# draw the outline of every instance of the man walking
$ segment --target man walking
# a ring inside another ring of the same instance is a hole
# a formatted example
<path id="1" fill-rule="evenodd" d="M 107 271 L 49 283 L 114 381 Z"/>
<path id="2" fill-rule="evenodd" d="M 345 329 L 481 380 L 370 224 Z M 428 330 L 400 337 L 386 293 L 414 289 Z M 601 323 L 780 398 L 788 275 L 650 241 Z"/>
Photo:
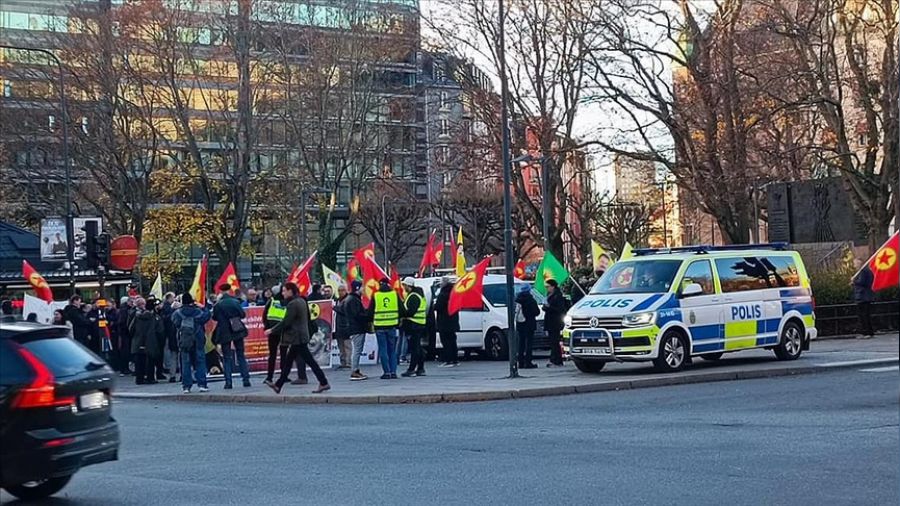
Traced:
<path id="1" fill-rule="evenodd" d="M 281 336 L 281 345 L 288 347 L 287 355 L 282 361 L 282 368 L 280 378 L 273 384 L 266 384 L 276 392 L 280 393 L 284 385 L 288 380 L 291 365 L 297 355 L 301 355 L 308 364 L 319 382 L 319 386 L 312 393 L 323 393 L 331 388 L 323 371 L 313 357 L 308 347 L 310 340 L 309 328 L 310 320 L 309 307 L 306 301 L 299 296 L 297 284 L 289 282 L 282 287 L 282 293 L 286 306 L 286 311 L 283 319 L 274 327 L 265 331 L 266 335 L 277 334 Z"/>
<path id="2" fill-rule="evenodd" d="M 227 283 L 217 287 L 223 295 L 213 309 L 213 318 L 216 322 L 216 338 L 215 343 L 222 347 L 224 361 L 225 389 L 233 389 L 232 377 L 235 356 L 237 360 L 244 387 L 251 387 L 249 370 L 244 351 L 244 340 L 247 336 L 247 331 L 242 321 L 246 317 L 241 301 L 230 294 L 231 286 Z"/>
<path id="3" fill-rule="evenodd" d="M 563 366 L 561 343 L 561 332 L 563 328 L 563 321 L 567 308 L 567 304 L 559 288 L 558 282 L 553 279 L 546 279 L 545 285 L 547 296 L 546 302 L 543 306 L 544 314 L 544 325 L 547 332 L 550 343 L 551 351 L 550 360 L 546 367 L 559 367 Z"/>
<path id="4" fill-rule="evenodd" d="M 541 313 L 537 303 L 531 292 L 531 285 L 523 285 L 515 300 L 517 309 L 516 326 L 519 343 L 518 358 L 519 369 L 532 369 L 538 367 L 533 362 L 532 356 L 533 340 L 536 329 L 536 317 Z"/>
<path id="5" fill-rule="evenodd" d="M 334 337 L 337 343 L 340 356 L 340 364 L 339 369 L 350 369 L 350 356 L 352 352 L 351 336 L 350 331 L 351 323 L 344 311 L 344 307 L 350 297 L 345 286 L 338 286 L 338 298 L 334 305 L 334 311 L 336 315 Z"/>
<path id="6" fill-rule="evenodd" d="M 416 286 L 413 278 L 407 276 L 402 282 L 407 295 L 404 301 L 404 316 L 401 326 L 409 341 L 409 349 L 410 357 L 408 370 L 402 374 L 403 377 L 420 376 L 425 376 L 424 353 L 421 340 L 425 337 L 427 318 L 427 304 L 422 288 Z"/>
<path id="7" fill-rule="evenodd" d="M 397 379 L 398 353 L 397 349 L 399 318 L 399 298 L 396 291 L 392 288 L 388 278 L 381 278 L 379 291 L 373 294 L 371 314 L 378 344 L 379 358 L 381 362 L 383 371 L 382 379 Z"/>
<path id="8" fill-rule="evenodd" d="M 443 349 L 443 364 L 439 367 L 454 367 L 459 365 L 458 359 L 457 336 L 459 329 L 459 313 L 449 314 L 448 310 L 449 306 L 449 300 L 453 287 L 453 279 L 445 276 L 441 281 L 441 287 L 436 299 L 434 306 L 436 315 L 436 323 L 437 329 Z"/>
<path id="9" fill-rule="evenodd" d="M 195 374 L 193 378 L 199 386 L 200 393 L 208 392 L 206 373 L 205 347 L 206 343 L 205 324 L 211 319 L 208 309 L 197 306 L 190 293 L 184 293 L 181 297 L 182 306 L 173 312 L 171 317 L 173 326 L 176 330 L 176 339 L 181 358 L 181 369 L 183 393 L 190 393 L 193 383 L 191 374 L 192 366 Z"/>
<path id="10" fill-rule="evenodd" d="M 864 266 L 862 261 L 856 259 L 854 263 L 859 270 L 851 280 L 851 284 L 853 291 L 854 299 L 857 305 L 859 332 L 858 339 L 868 339 L 874 337 L 874 331 L 871 320 L 871 307 L 872 303 L 875 299 L 875 294 L 872 288 L 874 277 L 868 266 Z"/>

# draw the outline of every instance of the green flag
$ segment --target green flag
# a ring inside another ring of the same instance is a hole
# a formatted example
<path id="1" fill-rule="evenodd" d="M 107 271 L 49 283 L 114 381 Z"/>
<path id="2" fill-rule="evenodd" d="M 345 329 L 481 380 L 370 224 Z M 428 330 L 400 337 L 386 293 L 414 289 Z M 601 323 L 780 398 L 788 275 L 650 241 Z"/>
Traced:
<path id="1" fill-rule="evenodd" d="M 535 290 L 546 296 L 546 290 L 544 284 L 548 279 L 553 279 L 560 284 L 564 283 L 569 276 L 569 272 L 565 268 L 550 252 L 546 252 L 536 272 L 535 279 Z"/>

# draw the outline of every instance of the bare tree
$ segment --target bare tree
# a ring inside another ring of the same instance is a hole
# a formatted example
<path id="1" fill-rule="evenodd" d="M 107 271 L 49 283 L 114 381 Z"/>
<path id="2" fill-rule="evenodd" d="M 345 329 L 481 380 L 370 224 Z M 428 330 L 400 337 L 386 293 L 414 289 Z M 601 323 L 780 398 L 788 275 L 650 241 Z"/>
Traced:
<path id="1" fill-rule="evenodd" d="M 575 139 L 575 121 L 588 84 L 587 73 L 588 53 L 595 45 L 597 34 L 586 21 L 599 12 L 599 4 L 585 0 L 536 0 L 528 2 L 510 2 L 504 22 L 507 42 L 506 63 L 509 73 L 510 100 L 519 135 L 514 143 L 517 150 L 527 150 L 536 155 L 548 156 L 549 185 L 546 197 L 557 203 L 563 202 L 567 190 L 562 173 L 568 154 L 582 148 L 586 144 Z M 450 16 L 425 20 L 446 47 L 462 52 L 476 53 L 491 63 L 493 75 L 500 74 L 498 16 L 496 2 L 485 0 L 443 0 L 439 3 Z M 544 217 L 540 203 L 528 193 L 521 171 L 515 170 L 513 184 L 519 212 L 529 215 L 523 221 L 535 226 L 529 233 L 536 238 L 541 238 Z M 565 225 L 565 205 L 553 205 L 551 209 L 549 232 L 550 249 L 561 259 L 563 249 Z M 499 116 L 483 118 L 499 133 Z"/>
<path id="2" fill-rule="evenodd" d="M 607 201 L 598 207 L 594 222 L 594 237 L 604 248 L 617 254 L 623 251 L 626 243 L 630 243 L 633 247 L 646 247 L 653 231 L 653 220 L 651 208 L 641 203 L 620 203 Z"/>
<path id="3" fill-rule="evenodd" d="M 428 224 L 426 219 L 430 211 L 427 203 L 417 201 L 414 195 L 402 186 L 388 181 L 382 181 L 375 184 L 364 196 L 360 202 L 358 217 L 360 223 L 374 240 L 378 249 L 384 251 L 385 244 L 389 245 L 388 262 L 398 264 L 413 247 L 424 244 L 424 238 Z"/>
<path id="4" fill-rule="evenodd" d="M 896 0 L 812 0 L 800 3 L 777 0 L 760 0 L 770 20 L 770 32 L 786 39 L 798 66 L 795 83 L 816 116 L 824 125 L 824 130 L 817 138 L 823 164 L 840 174 L 855 209 L 866 222 L 870 248 L 876 248 L 887 234 L 888 225 L 895 216 L 900 216 L 900 202 L 898 180 L 900 157 L 900 99 L 898 55 L 898 6 Z"/>
<path id="5" fill-rule="evenodd" d="M 376 6 L 360 0 L 350 0 L 335 8 L 308 3 L 297 21 L 297 12 L 290 3 L 272 7 L 262 13 L 269 21 L 263 42 L 265 49 L 263 57 L 273 64 L 272 82 L 278 85 L 263 105 L 284 124 L 284 143 L 291 148 L 283 170 L 302 186 L 312 185 L 326 188 L 335 194 L 331 202 L 348 201 L 366 192 L 368 182 L 377 177 L 395 178 L 397 182 L 413 175 L 412 153 L 415 149 L 415 136 L 409 125 L 415 121 L 414 102 L 404 95 L 410 93 L 408 78 L 413 67 L 419 31 L 412 18 L 398 16 L 393 5 Z M 352 229 L 352 216 L 339 232 L 334 205 L 318 215 L 319 258 L 332 265 L 337 252 Z"/>

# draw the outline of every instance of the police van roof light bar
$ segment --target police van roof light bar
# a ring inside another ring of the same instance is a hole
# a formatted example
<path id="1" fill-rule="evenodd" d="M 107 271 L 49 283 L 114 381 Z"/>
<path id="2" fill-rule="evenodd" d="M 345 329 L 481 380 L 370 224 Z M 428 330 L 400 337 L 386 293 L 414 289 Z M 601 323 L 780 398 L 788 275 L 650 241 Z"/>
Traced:
<path id="1" fill-rule="evenodd" d="M 707 245 L 702 245 L 668 248 L 654 248 L 638 249 L 633 251 L 634 256 L 642 256 L 662 254 L 681 253 L 688 253 L 705 254 L 710 252 L 723 251 L 773 250 L 782 251 L 789 249 L 789 244 L 785 242 L 779 242 L 775 243 L 751 244 L 719 246 Z"/>

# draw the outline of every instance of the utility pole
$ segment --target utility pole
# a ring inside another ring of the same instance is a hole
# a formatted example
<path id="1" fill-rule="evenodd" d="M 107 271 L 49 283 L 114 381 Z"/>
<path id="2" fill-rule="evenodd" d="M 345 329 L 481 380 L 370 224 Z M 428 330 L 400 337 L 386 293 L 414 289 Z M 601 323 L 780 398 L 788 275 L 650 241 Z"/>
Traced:
<path id="1" fill-rule="evenodd" d="M 507 65 L 505 59 L 505 8 L 503 0 L 499 0 L 499 38 L 498 57 L 500 65 L 501 97 L 501 128 L 502 132 L 501 147 L 503 168 L 504 194 L 504 239 L 508 330 L 507 335 L 509 355 L 509 378 L 518 378 L 518 365 L 517 361 L 518 345 L 515 326 L 514 285 L 513 271 L 515 260 L 513 252 L 511 208 L 511 194 L 510 190 L 511 182 L 510 137 L 509 126 Z"/>

